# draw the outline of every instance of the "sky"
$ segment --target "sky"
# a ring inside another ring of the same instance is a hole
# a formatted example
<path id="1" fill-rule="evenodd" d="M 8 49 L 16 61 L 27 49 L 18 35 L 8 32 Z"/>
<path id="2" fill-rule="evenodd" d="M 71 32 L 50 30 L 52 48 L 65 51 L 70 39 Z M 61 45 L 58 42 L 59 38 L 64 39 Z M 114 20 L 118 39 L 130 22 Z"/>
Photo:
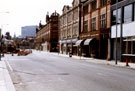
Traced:
<path id="1" fill-rule="evenodd" d="M 50 15 L 51 13 L 55 12 L 55 9 L 60 15 L 62 12 L 63 6 L 65 5 L 69 5 L 71 6 L 73 0 L 0 0 L 0 28 L 2 28 L 2 33 L 5 34 L 7 32 L 11 32 L 9 33 L 13 36 L 15 33 L 18 37 L 18 35 L 21 35 L 21 27 L 25 26 L 34 25 L 38 25 L 41 19 L 41 23 L 44 24 L 45 24 L 45 17 L 48 11 Z"/>

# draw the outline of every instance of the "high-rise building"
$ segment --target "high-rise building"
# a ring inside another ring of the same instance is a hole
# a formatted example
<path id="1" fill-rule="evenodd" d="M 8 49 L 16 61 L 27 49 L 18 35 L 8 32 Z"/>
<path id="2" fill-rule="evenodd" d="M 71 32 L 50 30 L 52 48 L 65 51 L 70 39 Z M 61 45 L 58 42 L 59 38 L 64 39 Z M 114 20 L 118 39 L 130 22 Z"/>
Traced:
<path id="1" fill-rule="evenodd" d="M 35 37 L 36 35 L 36 30 L 37 26 L 25 26 L 21 28 L 21 35 L 23 38 L 28 36 Z"/>

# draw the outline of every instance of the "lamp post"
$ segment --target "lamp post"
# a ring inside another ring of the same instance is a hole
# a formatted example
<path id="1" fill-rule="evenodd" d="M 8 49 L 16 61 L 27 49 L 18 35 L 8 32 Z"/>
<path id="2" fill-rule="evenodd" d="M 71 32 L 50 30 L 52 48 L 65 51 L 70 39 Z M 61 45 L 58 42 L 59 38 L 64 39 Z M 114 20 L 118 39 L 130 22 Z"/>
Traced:
<path id="1" fill-rule="evenodd" d="M 116 0 L 116 41 L 115 45 L 116 43 L 115 47 L 116 45 L 116 51 L 115 49 L 116 52 L 116 56 L 115 63 L 117 66 L 117 37 L 118 25 L 117 26 L 118 22 L 118 0 Z"/>

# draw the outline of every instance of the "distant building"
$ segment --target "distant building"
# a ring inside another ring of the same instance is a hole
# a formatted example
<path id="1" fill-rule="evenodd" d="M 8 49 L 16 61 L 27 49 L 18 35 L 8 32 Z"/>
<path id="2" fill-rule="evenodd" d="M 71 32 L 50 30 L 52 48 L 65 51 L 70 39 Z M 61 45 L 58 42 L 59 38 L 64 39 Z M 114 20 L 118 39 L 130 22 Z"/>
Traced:
<path id="1" fill-rule="evenodd" d="M 5 39 L 11 40 L 11 37 L 10 32 L 6 32 L 5 37 L 7 38 Z"/>
<path id="2" fill-rule="evenodd" d="M 28 36 L 35 37 L 36 35 L 36 30 L 37 26 L 25 26 L 21 28 L 21 37 L 23 38 Z"/>

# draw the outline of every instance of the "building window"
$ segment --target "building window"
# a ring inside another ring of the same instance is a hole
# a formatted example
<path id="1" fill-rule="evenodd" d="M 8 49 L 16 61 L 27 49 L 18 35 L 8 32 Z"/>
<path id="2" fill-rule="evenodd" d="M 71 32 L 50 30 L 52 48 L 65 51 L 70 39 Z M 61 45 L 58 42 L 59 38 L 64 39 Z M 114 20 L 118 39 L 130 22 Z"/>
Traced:
<path id="1" fill-rule="evenodd" d="M 132 21 L 132 6 L 133 8 L 132 3 L 131 5 L 125 6 L 124 9 L 124 23 L 127 23 Z"/>
<path id="2" fill-rule="evenodd" d="M 97 17 L 91 19 L 91 30 L 94 31 L 96 30 L 96 18 Z"/>
<path id="3" fill-rule="evenodd" d="M 97 1 L 96 0 L 91 3 L 92 7 L 92 11 L 96 10 L 97 6 Z"/>
<path id="4" fill-rule="evenodd" d="M 72 29 L 73 28 L 69 27 L 67 32 L 67 36 L 70 37 L 71 37 Z"/>
<path id="5" fill-rule="evenodd" d="M 104 6 L 107 5 L 107 1 L 109 0 L 100 0 L 100 4 L 102 8 Z"/>
<path id="6" fill-rule="evenodd" d="M 68 17 L 64 16 L 64 25 L 67 24 L 67 18 Z"/>
<path id="7" fill-rule="evenodd" d="M 112 4 L 116 4 L 116 0 L 111 0 L 111 4 L 114 5 Z M 122 0 L 118 0 L 118 2 L 124 1 Z"/>
<path id="8" fill-rule="evenodd" d="M 62 35 L 61 33 L 62 38 L 63 40 L 65 36 L 64 35 L 64 30 L 62 30 Z"/>
<path id="9" fill-rule="evenodd" d="M 73 35 L 74 37 L 77 36 L 78 32 L 78 27 L 76 26 L 74 26 L 73 31 Z"/>
<path id="10" fill-rule="evenodd" d="M 116 25 L 116 11 L 115 9 L 112 13 L 111 19 L 112 23 L 110 24 L 115 25 Z M 121 8 L 119 8 L 118 11 L 118 18 L 117 16 L 118 19 L 117 24 L 120 24 L 121 22 Z"/>
<path id="11" fill-rule="evenodd" d="M 100 28 L 103 29 L 107 27 L 106 20 L 106 14 L 104 14 L 100 16 Z"/>
<path id="12" fill-rule="evenodd" d="M 65 39 L 67 35 L 67 34 L 66 30 L 63 30 L 63 36 L 62 34 L 63 38 L 64 39 Z"/>
<path id="13" fill-rule="evenodd" d="M 84 21 L 84 31 L 82 32 L 88 32 L 88 20 L 86 21 Z"/>
<path id="14" fill-rule="evenodd" d="M 75 11 L 74 9 L 74 20 L 78 19 L 79 17 L 78 7 Z"/>
<path id="15" fill-rule="evenodd" d="M 87 5 L 83 7 L 83 11 L 84 15 L 88 14 L 88 5 Z"/>
<path id="16" fill-rule="evenodd" d="M 67 30 L 65 30 L 65 38 L 67 38 Z"/>
<path id="17" fill-rule="evenodd" d="M 72 14 L 70 14 L 72 13 L 68 14 L 68 22 L 69 24 L 72 20 Z"/>

